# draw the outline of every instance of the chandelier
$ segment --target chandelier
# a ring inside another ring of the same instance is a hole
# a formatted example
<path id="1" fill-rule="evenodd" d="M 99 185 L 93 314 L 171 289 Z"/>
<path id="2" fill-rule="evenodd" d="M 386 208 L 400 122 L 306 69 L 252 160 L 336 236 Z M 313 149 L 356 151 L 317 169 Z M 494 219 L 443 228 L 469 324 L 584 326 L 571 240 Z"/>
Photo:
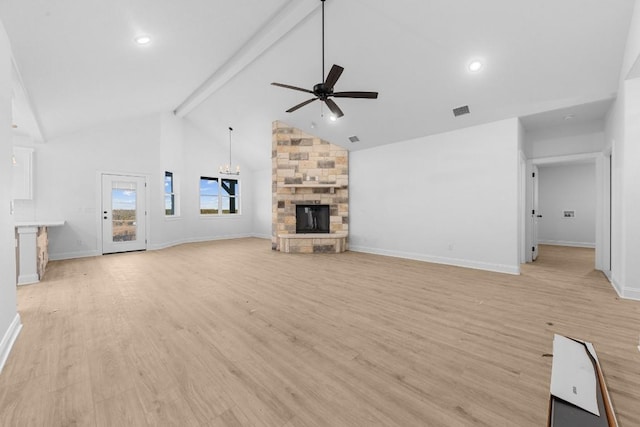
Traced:
<path id="1" fill-rule="evenodd" d="M 232 171 L 231 152 L 231 134 L 234 128 L 230 127 L 229 128 L 229 163 L 223 166 L 221 165 L 219 168 L 219 173 L 221 174 L 232 175 L 240 175 L 240 166 L 238 165 L 236 166 L 235 171 Z"/>

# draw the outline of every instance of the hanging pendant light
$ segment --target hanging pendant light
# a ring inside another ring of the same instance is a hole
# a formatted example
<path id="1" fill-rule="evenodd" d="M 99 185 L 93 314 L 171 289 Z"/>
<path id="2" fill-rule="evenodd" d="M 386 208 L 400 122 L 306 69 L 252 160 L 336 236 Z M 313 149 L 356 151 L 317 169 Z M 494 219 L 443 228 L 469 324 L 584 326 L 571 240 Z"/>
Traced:
<path id="1" fill-rule="evenodd" d="M 234 128 L 230 127 L 229 128 L 229 163 L 223 166 L 221 165 L 219 168 L 219 173 L 221 174 L 232 175 L 240 175 L 240 167 L 241 166 L 237 165 L 235 171 L 232 171 L 231 152 L 231 134 Z"/>

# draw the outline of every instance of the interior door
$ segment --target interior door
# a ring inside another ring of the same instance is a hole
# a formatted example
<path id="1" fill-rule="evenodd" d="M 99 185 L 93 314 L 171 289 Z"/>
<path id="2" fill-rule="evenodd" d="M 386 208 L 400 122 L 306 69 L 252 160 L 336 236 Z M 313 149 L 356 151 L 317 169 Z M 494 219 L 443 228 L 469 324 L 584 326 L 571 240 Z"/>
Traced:
<path id="1" fill-rule="evenodd" d="M 537 166 L 533 165 L 532 168 L 532 209 L 531 214 L 532 228 L 531 226 L 532 234 L 531 238 L 532 246 L 532 260 L 535 261 L 538 255 L 538 220 L 543 217 L 539 212 L 539 198 L 538 177 L 539 172 Z"/>
<path id="2" fill-rule="evenodd" d="M 102 208 L 101 212 L 102 230 L 102 254 L 142 250 L 146 250 L 146 182 L 144 177 L 102 174 Z"/>

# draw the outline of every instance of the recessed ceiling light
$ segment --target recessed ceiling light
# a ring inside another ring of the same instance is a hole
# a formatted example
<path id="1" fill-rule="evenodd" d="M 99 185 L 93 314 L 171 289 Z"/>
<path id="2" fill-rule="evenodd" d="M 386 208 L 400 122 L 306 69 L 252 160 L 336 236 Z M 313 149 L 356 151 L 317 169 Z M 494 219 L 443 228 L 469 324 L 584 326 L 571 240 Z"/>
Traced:
<path id="1" fill-rule="evenodd" d="M 469 63 L 468 67 L 469 71 L 473 72 L 477 72 L 481 70 L 483 67 L 483 63 L 479 60 L 473 60 L 473 61 Z"/>
<path id="2" fill-rule="evenodd" d="M 146 45 L 150 43 L 151 41 L 151 37 L 146 35 L 141 35 L 136 37 L 135 36 L 134 41 L 139 45 Z"/>
<path id="3" fill-rule="evenodd" d="M 332 114 L 330 115 L 329 116 L 329 120 L 333 122 L 337 121 L 338 118 L 334 115 Z"/>

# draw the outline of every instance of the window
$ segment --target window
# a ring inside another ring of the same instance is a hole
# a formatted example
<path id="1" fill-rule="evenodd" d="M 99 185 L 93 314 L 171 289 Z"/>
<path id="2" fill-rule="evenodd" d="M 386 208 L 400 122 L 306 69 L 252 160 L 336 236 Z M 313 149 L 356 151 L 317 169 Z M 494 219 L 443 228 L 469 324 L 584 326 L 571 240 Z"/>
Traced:
<path id="1" fill-rule="evenodd" d="M 176 208 L 174 188 L 174 178 L 172 172 L 165 171 L 164 184 L 165 216 L 172 216 L 176 215 Z"/>
<path id="2" fill-rule="evenodd" d="M 239 181 L 236 179 L 200 177 L 200 213 L 204 215 L 216 215 L 239 214 Z"/>

